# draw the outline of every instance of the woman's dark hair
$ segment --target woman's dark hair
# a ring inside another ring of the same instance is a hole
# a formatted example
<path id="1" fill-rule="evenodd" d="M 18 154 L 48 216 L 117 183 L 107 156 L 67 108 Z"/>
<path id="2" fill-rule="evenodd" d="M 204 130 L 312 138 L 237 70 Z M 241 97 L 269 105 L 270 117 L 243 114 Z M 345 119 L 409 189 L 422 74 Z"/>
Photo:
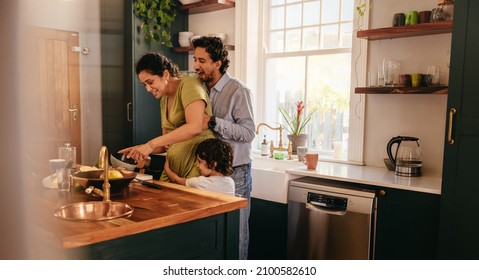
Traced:
<path id="1" fill-rule="evenodd" d="M 193 40 L 192 43 L 194 48 L 200 47 L 205 48 L 210 57 L 214 62 L 219 61 L 223 62 L 219 70 L 221 74 L 225 73 L 229 66 L 230 61 L 228 58 L 228 52 L 226 48 L 221 39 L 217 37 L 211 37 L 203 36 Z"/>
<path id="2" fill-rule="evenodd" d="M 198 158 L 205 160 L 209 168 L 221 173 L 226 176 L 233 174 L 233 168 L 232 164 L 233 158 L 233 154 L 231 146 L 226 142 L 219 139 L 211 138 L 213 139 L 207 139 L 202 142 L 198 145 L 195 153 Z M 213 165 L 216 161 L 216 166 Z"/>
<path id="3" fill-rule="evenodd" d="M 172 77 L 179 77 L 179 69 L 177 65 L 172 62 L 165 56 L 161 54 L 157 53 L 147 53 L 139 59 L 136 64 L 136 68 L 135 70 L 137 75 L 143 71 L 147 71 L 148 73 L 162 77 L 164 70 L 168 70 L 168 71 Z"/>

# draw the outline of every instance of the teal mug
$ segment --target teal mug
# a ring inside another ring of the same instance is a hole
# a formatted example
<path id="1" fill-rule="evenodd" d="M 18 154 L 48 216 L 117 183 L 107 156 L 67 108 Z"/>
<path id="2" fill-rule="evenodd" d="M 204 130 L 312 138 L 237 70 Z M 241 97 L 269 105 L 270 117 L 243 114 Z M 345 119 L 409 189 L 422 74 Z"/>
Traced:
<path id="1" fill-rule="evenodd" d="M 418 11 L 409 11 L 406 16 L 405 25 L 411 25 L 418 24 L 419 19 L 419 15 Z"/>

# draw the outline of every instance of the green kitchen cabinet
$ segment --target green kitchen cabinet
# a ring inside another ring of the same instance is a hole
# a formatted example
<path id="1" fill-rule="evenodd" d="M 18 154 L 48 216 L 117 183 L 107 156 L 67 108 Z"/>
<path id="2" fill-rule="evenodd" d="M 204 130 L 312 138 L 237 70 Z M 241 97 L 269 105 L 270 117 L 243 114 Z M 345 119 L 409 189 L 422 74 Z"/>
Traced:
<path id="1" fill-rule="evenodd" d="M 159 103 L 144 87 L 138 80 L 134 70 L 136 61 L 144 54 L 148 52 L 161 52 L 178 65 L 180 69 L 187 69 L 188 57 L 174 52 L 170 48 L 155 42 L 145 42 L 140 26 L 140 21 L 133 13 L 133 0 L 103 0 L 100 2 L 101 8 L 101 55 L 102 95 L 102 116 L 103 144 L 107 146 L 110 151 L 117 151 L 125 147 L 144 143 L 153 138 L 161 135 L 161 127 Z M 178 45 L 178 33 L 188 29 L 188 14 L 179 12 L 172 27 L 172 43 Z"/>
<path id="2" fill-rule="evenodd" d="M 263 199 L 251 198 L 251 209 L 249 221 L 250 236 L 249 247 L 249 253 L 248 258 L 254 260 L 284 260 L 287 256 L 287 241 L 286 237 L 287 233 L 287 212 L 288 208 L 286 204 L 264 200 Z"/>
<path id="3" fill-rule="evenodd" d="M 477 147 L 479 143 L 479 97 L 477 80 L 479 60 L 479 38 L 476 34 L 479 34 L 479 1 L 462 0 L 455 2 L 455 9 L 450 62 L 449 91 L 447 106 L 448 119 L 446 123 L 445 138 L 440 222 L 438 255 L 439 259 L 479 259 L 479 220 L 477 216 L 479 211 L 474 199 L 479 196 L 479 189 L 477 179 L 477 160 L 479 156 L 479 151 Z"/>
<path id="4" fill-rule="evenodd" d="M 387 188 L 376 188 L 377 192 L 377 209 L 376 230 L 375 253 L 374 258 L 380 260 L 400 260 L 423 259 L 436 259 L 437 251 L 437 236 L 439 221 L 440 195 L 395 189 Z"/>
<path id="5" fill-rule="evenodd" d="M 223 259 L 238 259 L 239 251 L 238 243 L 239 241 L 239 210 L 234 211 L 154 230 L 73 249 L 66 250 L 66 258 L 71 259 L 110 260 L 173 260 L 198 259 L 202 260 Z"/>

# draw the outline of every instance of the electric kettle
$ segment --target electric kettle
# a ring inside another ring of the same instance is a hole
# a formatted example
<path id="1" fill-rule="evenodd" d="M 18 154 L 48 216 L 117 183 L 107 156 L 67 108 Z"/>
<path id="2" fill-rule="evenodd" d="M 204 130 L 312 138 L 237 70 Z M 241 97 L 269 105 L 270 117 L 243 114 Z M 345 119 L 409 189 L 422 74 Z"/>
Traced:
<path id="1" fill-rule="evenodd" d="M 389 141 L 387 145 L 387 153 L 392 165 L 393 165 L 395 171 L 395 175 L 410 177 L 421 176 L 422 160 L 422 153 L 420 144 L 419 139 L 415 137 L 405 136 L 396 136 Z M 392 147 L 395 143 L 397 146 L 393 157 Z"/>

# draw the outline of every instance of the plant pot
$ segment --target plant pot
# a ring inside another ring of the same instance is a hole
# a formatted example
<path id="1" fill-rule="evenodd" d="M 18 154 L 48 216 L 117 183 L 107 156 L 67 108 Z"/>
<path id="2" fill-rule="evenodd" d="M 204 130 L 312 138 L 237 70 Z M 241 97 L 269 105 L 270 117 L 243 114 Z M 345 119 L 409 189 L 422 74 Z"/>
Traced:
<path id="1" fill-rule="evenodd" d="M 300 146 L 306 146 L 308 138 L 308 135 L 306 134 L 293 135 L 289 134 L 288 136 L 287 134 L 288 140 L 292 142 L 292 151 L 295 156 L 297 153 L 297 147 Z"/>

